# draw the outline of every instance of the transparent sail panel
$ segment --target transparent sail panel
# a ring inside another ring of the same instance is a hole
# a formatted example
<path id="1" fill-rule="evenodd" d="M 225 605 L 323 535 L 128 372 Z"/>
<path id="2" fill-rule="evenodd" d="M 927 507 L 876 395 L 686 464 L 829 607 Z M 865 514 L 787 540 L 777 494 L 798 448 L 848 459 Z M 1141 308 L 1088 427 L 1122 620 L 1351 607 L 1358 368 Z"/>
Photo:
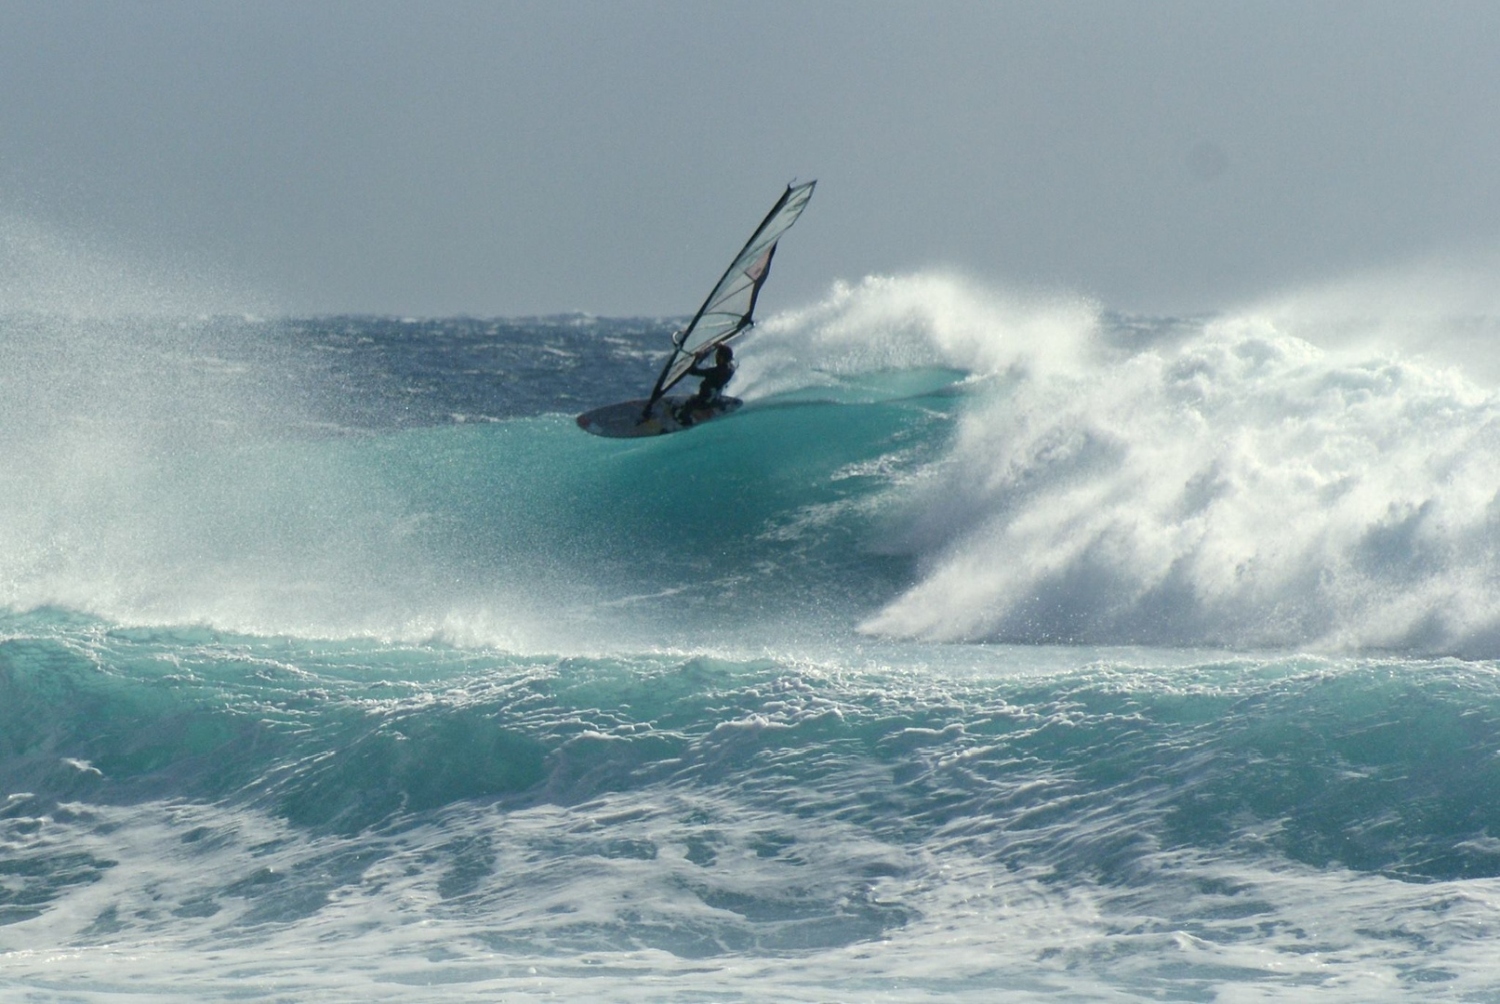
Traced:
<path id="1" fill-rule="evenodd" d="M 656 394 L 662 394 L 681 379 L 693 365 L 697 357 L 749 327 L 759 292 L 768 275 L 778 239 L 797 219 L 810 199 L 816 182 L 809 182 L 787 189 L 726 271 L 690 324 L 676 339 L 676 351 L 658 383 Z"/>

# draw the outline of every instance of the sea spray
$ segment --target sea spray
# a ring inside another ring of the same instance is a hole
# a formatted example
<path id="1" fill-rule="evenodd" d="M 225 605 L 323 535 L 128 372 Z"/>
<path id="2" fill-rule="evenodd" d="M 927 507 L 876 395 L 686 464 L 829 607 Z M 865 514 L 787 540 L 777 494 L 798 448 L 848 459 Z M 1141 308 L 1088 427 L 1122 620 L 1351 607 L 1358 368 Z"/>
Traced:
<path id="1" fill-rule="evenodd" d="M 1446 651 L 1484 651 L 1497 613 L 1481 583 L 1500 572 L 1491 546 L 1497 468 L 1496 403 L 1492 395 L 1450 371 L 1429 369 L 1400 358 L 1338 363 L 1309 344 L 1264 327 L 1218 322 L 1176 349 L 1141 353 L 1067 378 L 1032 381 L 974 409 L 962 422 L 946 472 L 916 503 L 909 539 L 926 563 L 923 583 L 871 622 L 870 629 L 951 636 L 1185 644 L 1344 644 Z"/>
<path id="2" fill-rule="evenodd" d="M 916 560 L 919 582 L 863 623 L 873 633 L 961 640 L 1187 645 L 1367 647 L 1482 655 L 1495 653 L 1500 610 L 1488 585 L 1500 575 L 1494 537 L 1499 456 L 1494 391 L 1449 366 L 1391 348 L 1320 347 L 1258 314 L 1187 321 L 1099 317 L 1070 304 L 1002 300 L 937 276 L 841 287 L 819 308 L 781 319 L 767 338 L 773 354 L 784 345 L 803 344 L 827 351 L 841 374 L 897 366 L 953 366 L 990 381 L 970 385 L 946 451 L 900 488 L 909 517 L 883 546 Z M 1427 331 L 1464 329 L 1464 319 L 1429 317 Z"/>
<path id="3" fill-rule="evenodd" d="M 839 378 L 936 368 L 954 370 L 975 378 L 995 377 L 1020 370 L 1049 372 L 1073 367 L 1096 339 L 1100 319 L 1098 306 L 1074 297 L 1003 294 L 957 276 L 938 272 L 899 277 L 871 276 L 856 284 L 837 283 L 821 303 L 772 317 L 758 327 L 747 344 L 738 392 L 752 398 L 836 383 Z"/>
<path id="4" fill-rule="evenodd" d="M 331 324 L 17 317 L 7 323 L 9 488 L 4 502 L 8 601 L 22 607 L 55 604 L 123 618 L 211 623 L 235 629 L 415 637 L 453 625 L 491 624 L 496 640 L 522 637 L 501 627 L 528 593 L 615 631 L 616 601 L 685 589 L 739 629 L 785 606 L 772 596 L 805 595 L 792 617 L 815 634 L 824 615 L 883 636 L 1120 644 L 1365 647 L 1485 656 L 1495 650 L 1497 554 L 1491 544 L 1497 463 L 1494 393 L 1453 368 L 1401 352 L 1322 348 L 1262 315 L 1157 321 L 1108 315 L 1075 301 L 1004 296 L 949 277 L 921 276 L 837 288 L 823 304 L 769 320 L 741 350 L 748 412 L 727 429 L 633 450 L 576 441 L 554 396 L 503 397 L 531 412 L 486 429 L 457 425 L 452 409 L 431 408 L 365 362 L 437 342 L 448 359 L 497 342 L 495 322 L 416 324 L 349 319 Z M 504 339 L 618 384 L 649 375 L 653 327 L 562 321 L 504 327 Z M 471 397 L 506 380 L 470 366 L 413 389 Z M 411 425 L 411 432 L 376 442 L 362 430 Z M 706 578 L 694 561 L 717 552 L 722 566 Z M 348 396 L 387 404 L 361 410 L 339 404 Z"/>

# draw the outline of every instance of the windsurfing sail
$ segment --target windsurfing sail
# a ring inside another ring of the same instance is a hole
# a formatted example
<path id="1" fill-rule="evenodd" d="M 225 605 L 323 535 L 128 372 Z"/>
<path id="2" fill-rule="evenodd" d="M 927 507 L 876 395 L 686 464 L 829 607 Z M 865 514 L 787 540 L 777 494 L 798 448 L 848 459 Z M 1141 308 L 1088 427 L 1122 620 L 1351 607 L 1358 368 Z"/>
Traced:
<path id="1" fill-rule="evenodd" d="M 744 331 L 753 324 L 753 313 L 759 293 L 768 276 L 778 240 L 795 222 L 811 198 L 816 181 L 788 187 L 730 265 L 687 326 L 673 337 L 674 350 L 658 379 L 646 407 L 647 414 L 657 400 L 685 376 L 699 357 Z"/>

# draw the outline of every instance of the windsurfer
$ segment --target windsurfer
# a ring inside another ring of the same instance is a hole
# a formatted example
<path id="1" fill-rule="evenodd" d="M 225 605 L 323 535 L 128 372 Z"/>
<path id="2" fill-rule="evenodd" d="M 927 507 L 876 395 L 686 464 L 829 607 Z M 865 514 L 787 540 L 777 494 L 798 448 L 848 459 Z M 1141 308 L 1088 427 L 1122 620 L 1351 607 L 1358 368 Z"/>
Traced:
<path id="1" fill-rule="evenodd" d="M 723 389 L 733 377 L 736 369 L 732 350 L 727 344 L 719 344 L 714 351 L 714 365 L 705 368 L 701 365 L 707 353 L 697 356 L 692 367 L 687 370 L 685 375 L 701 377 L 701 381 L 696 393 L 679 407 L 676 412 L 677 420 L 684 426 L 692 424 L 694 410 L 711 407 L 721 398 Z"/>
<path id="2" fill-rule="evenodd" d="M 592 409 L 576 419 L 581 428 L 593 434 L 623 439 L 672 433 L 733 411 L 743 403 L 723 392 L 734 375 L 733 352 L 721 346 L 752 327 L 757 299 L 770 271 L 779 238 L 793 225 L 811 198 L 815 181 L 788 187 L 733 260 L 686 327 L 672 335 L 672 349 L 647 399 Z M 696 394 L 687 400 L 667 394 L 690 374 L 702 380 Z M 711 352 L 715 353 L 712 366 L 708 365 Z"/>

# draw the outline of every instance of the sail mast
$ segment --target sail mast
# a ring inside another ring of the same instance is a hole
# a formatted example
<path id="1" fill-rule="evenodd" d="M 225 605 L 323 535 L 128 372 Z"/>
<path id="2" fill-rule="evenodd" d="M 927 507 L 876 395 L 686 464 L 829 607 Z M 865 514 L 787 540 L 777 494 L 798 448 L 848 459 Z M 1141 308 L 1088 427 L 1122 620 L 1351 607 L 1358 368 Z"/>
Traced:
<path id="1" fill-rule="evenodd" d="M 668 390 L 685 376 L 697 358 L 710 349 L 731 339 L 753 324 L 753 313 L 760 291 L 768 275 L 779 237 L 797 220 L 816 186 L 814 181 L 787 188 L 742 248 L 686 327 L 673 338 L 673 351 L 657 380 L 643 414 L 648 415 L 655 404 Z"/>

